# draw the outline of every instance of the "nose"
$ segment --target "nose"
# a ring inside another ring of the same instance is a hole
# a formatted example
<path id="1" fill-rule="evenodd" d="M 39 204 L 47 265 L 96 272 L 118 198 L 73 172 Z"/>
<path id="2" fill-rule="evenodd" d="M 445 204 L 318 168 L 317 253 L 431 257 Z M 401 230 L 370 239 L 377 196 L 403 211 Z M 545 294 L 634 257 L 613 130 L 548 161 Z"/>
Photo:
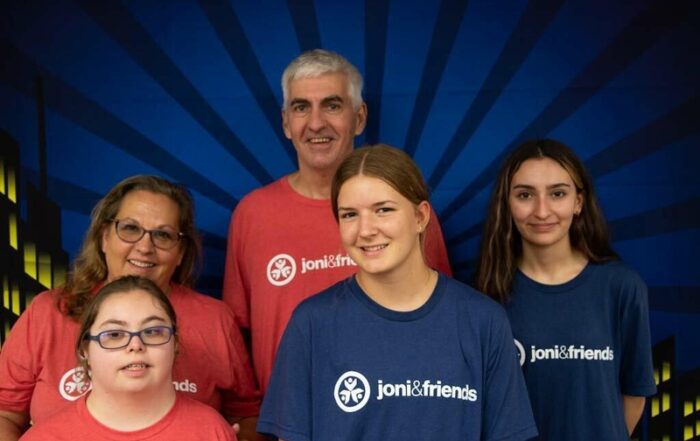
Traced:
<path id="1" fill-rule="evenodd" d="M 155 248 L 151 235 L 151 231 L 147 231 L 135 244 L 137 250 L 144 253 L 148 253 L 152 252 Z"/>
<path id="2" fill-rule="evenodd" d="M 139 334 L 135 335 L 131 335 L 131 339 L 128 344 L 126 349 L 129 351 L 143 351 L 145 346 Z"/>
<path id="3" fill-rule="evenodd" d="M 365 215 L 361 214 L 359 217 L 359 235 L 362 237 L 367 237 L 375 235 L 377 230 L 376 227 L 376 222 L 372 215 Z"/>
<path id="4" fill-rule="evenodd" d="M 549 216 L 550 212 L 549 204 L 547 198 L 538 198 L 536 204 L 535 211 L 534 215 L 540 219 L 545 219 Z"/>
<path id="5" fill-rule="evenodd" d="M 322 130 L 325 126 L 326 122 L 325 117 L 320 106 L 313 106 L 310 111 L 308 125 L 309 128 L 314 131 L 318 131 Z"/>

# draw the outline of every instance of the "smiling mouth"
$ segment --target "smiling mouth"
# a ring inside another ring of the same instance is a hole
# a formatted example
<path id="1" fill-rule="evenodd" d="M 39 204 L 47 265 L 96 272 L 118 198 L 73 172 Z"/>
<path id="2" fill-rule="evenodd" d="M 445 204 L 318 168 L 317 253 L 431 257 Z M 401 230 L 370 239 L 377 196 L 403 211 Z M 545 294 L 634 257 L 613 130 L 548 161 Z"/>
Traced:
<path id="1" fill-rule="evenodd" d="M 555 227 L 557 225 L 554 223 L 549 223 L 545 224 L 531 224 L 530 227 L 536 231 L 548 230 Z"/>
<path id="2" fill-rule="evenodd" d="M 310 138 L 306 141 L 311 144 L 323 144 L 331 142 L 334 139 L 330 137 L 317 137 L 313 138 Z"/>
<path id="3" fill-rule="evenodd" d="M 151 366 L 145 363 L 131 363 L 121 369 L 129 371 L 142 370 L 147 368 Z"/>
<path id="4" fill-rule="evenodd" d="M 146 262 L 132 259 L 128 259 L 128 262 L 133 265 L 140 268 L 151 268 L 155 266 L 155 264 L 150 262 Z"/>
<path id="5" fill-rule="evenodd" d="M 380 244 L 382 245 L 365 246 L 359 247 L 361 249 L 366 252 L 374 252 L 379 251 L 387 247 L 389 245 L 385 244 Z"/>

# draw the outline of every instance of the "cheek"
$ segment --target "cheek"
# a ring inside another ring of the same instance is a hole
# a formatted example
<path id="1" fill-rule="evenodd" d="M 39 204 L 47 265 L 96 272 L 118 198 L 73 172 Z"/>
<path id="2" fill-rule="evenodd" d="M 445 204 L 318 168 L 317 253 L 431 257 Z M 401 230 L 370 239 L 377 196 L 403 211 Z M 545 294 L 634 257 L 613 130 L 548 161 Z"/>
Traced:
<path id="1" fill-rule="evenodd" d="M 356 234 L 356 227 L 355 223 L 341 223 L 339 226 L 339 230 L 341 241 L 343 245 L 348 246 L 354 243 Z"/>
<path id="2" fill-rule="evenodd" d="M 177 349 L 173 342 L 167 347 L 154 347 L 155 351 L 150 352 L 150 356 L 155 362 L 157 359 L 157 364 L 161 367 L 163 372 L 167 373 L 171 372 L 177 355 Z"/>
<path id="3" fill-rule="evenodd" d="M 110 360 L 110 354 L 104 351 L 100 351 L 95 349 L 91 349 L 87 351 L 87 361 L 93 377 L 97 376 L 98 377 L 102 376 L 110 368 L 108 367 L 113 364 Z M 94 345 L 90 345 L 91 347 Z"/>
<path id="4" fill-rule="evenodd" d="M 107 272 L 111 274 L 116 271 L 120 271 L 121 266 L 119 262 L 123 260 L 128 253 L 130 245 L 122 243 L 118 243 L 113 240 L 113 238 L 108 238 L 104 243 L 103 250 L 105 262 L 107 268 Z"/>
<path id="5" fill-rule="evenodd" d="M 511 201 L 509 205 L 510 214 L 513 220 L 516 224 L 520 222 L 527 217 L 528 213 L 528 207 L 522 204 L 515 203 Z"/>
<path id="6" fill-rule="evenodd" d="M 165 265 L 168 269 L 168 271 L 172 270 L 174 272 L 181 262 L 184 252 L 175 252 L 160 250 L 158 250 L 158 259 L 160 263 Z"/>
<path id="7" fill-rule="evenodd" d="M 285 125 L 285 132 L 288 138 L 288 139 L 299 138 L 301 131 L 300 125 L 301 126 L 299 118 L 293 118 L 289 119 Z"/>
<path id="8" fill-rule="evenodd" d="M 561 204 L 556 208 L 556 212 L 558 216 L 562 219 L 573 219 L 574 215 L 577 205 L 575 200 L 570 200 Z"/>

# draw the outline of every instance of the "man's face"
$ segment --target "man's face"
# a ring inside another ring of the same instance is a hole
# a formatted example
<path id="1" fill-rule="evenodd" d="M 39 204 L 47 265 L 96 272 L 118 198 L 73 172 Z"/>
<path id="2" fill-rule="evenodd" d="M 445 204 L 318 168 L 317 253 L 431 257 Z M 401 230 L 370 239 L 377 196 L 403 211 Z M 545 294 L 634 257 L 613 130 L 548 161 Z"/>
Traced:
<path id="1" fill-rule="evenodd" d="M 284 130 L 286 137 L 292 141 L 297 152 L 300 171 L 334 172 L 343 160 L 353 150 L 353 138 L 364 130 L 367 114 L 366 106 L 363 102 L 357 110 L 353 109 L 351 98 L 348 92 L 348 81 L 346 75 L 341 73 L 330 73 L 311 78 L 300 78 L 292 81 L 289 86 L 288 106 L 282 112 Z"/>

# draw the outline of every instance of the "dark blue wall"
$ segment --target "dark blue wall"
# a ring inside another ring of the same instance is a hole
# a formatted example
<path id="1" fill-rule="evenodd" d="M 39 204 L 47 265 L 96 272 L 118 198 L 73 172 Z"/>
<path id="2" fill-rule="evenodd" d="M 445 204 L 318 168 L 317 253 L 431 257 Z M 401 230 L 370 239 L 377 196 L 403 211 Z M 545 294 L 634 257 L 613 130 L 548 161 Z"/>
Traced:
<path id="1" fill-rule="evenodd" d="M 279 78 L 285 65 L 302 50 L 322 46 L 345 54 L 365 75 L 370 118 L 363 141 L 382 141 L 406 148 L 418 161 L 433 190 L 433 202 L 440 213 L 457 278 L 470 279 L 487 198 L 497 165 L 505 153 L 525 138 L 549 136 L 570 144 L 588 163 L 613 230 L 616 249 L 650 284 L 653 339 L 676 336 L 680 371 L 700 366 L 700 274 L 696 249 L 700 243 L 700 115 L 700 23 L 697 2 L 641 1 L 385 1 L 154 1 L 8 1 L 0 5 L 0 127 L 19 143 L 23 176 L 38 185 L 39 172 L 36 95 L 36 78 L 41 78 L 45 94 L 49 197 L 62 206 L 62 246 L 73 256 L 88 225 L 88 214 L 98 197 L 127 175 L 152 172 L 188 184 L 196 198 L 199 225 L 205 234 L 206 260 L 200 288 L 215 293 L 221 285 L 226 230 L 231 210 L 245 193 L 294 169 L 293 149 L 281 132 Z"/>

